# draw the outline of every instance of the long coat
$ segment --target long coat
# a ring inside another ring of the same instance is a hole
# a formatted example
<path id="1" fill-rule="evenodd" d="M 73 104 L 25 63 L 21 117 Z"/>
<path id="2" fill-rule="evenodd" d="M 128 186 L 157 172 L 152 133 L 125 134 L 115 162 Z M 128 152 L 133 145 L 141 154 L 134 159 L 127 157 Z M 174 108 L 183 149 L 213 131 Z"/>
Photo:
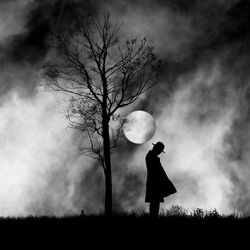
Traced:
<path id="1" fill-rule="evenodd" d="M 160 158 L 151 150 L 147 153 L 146 158 L 147 174 L 146 191 L 145 202 L 150 202 L 154 201 L 159 202 L 164 202 L 164 197 L 166 197 L 177 192 L 177 191 L 173 184 L 169 179 L 162 166 L 160 162 Z"/>

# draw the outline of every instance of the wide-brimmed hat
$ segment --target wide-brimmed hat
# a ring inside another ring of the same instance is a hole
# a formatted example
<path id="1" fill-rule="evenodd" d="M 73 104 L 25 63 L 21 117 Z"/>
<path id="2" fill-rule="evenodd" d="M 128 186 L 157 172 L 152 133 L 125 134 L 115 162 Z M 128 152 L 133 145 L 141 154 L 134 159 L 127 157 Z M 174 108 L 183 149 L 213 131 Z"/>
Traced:
<path id="1" fill-rule="evenodd" d="M 164 149 L 165 147 L 165 146 L 162 142 L 158 141 L 156 144 L 152 143 L 154 147 L 155 146 L 159 148 L 162 148 L 161 152 L 165 153 Z"/>

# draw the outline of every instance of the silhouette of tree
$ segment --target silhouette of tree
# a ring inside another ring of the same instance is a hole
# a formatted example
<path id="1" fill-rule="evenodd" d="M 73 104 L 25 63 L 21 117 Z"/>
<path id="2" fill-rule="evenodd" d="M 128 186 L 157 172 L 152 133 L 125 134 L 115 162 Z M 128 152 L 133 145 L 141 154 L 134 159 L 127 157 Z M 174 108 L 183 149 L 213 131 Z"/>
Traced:
<path id="1" fill-rule="evenodd" d="M 109 13 L 107 13 L 101 18 L 95 18 L 91 15 L 78 17 L 78 28 L 69 28 L 61 33 L 53 35 L 53 46 L 55 49 L 55 59 L 50 58 L 43 69 L 43 76 L 45 80 L 45 85 L 53 90 L 66 92 L 70 94 L 69 103 L 66 109 L 66 116 L 69 121 L 69 126 L 84 132 L 88 136 L 89 144 L 85 145 L 81 148 L 81 153 L 89 156 L 98 159 L 103 169 L 105 178 L 105 215 L 112 215 L 112 184 L 111 161 L 111 151 L 117 144 L 117 142 L 121 135 L 122 121 L 120 121 L 116 128 L 111 129 L 109 125 L 111 119 L 116 117 L 116 111 L 120 108 L 127 106 L 136 101 L 138 97 L 149 89 L 156 83 L 159 73 L 160 62 L 153 52 L 153 47 L 149 45 L 147 38 L 139 39 L 136 37 L 129 39 L 122 39 L 121 30 L 122 25 L 112 24 Z"/>

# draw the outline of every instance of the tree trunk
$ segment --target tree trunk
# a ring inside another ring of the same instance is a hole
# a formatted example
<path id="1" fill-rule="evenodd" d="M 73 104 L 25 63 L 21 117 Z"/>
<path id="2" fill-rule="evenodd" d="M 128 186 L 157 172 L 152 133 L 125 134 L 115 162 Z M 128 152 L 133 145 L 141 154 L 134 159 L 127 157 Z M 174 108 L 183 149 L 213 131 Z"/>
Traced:
<path id="1" fill-rule="evenodd" d="M 109 127 L 109 120 L 104 115 L 103 120 L 103 140 L 104 152 L 105 172 L 105 215 L 110 216 L 112 215 L 112 178 L 111 163 L 110 146 Z"/>

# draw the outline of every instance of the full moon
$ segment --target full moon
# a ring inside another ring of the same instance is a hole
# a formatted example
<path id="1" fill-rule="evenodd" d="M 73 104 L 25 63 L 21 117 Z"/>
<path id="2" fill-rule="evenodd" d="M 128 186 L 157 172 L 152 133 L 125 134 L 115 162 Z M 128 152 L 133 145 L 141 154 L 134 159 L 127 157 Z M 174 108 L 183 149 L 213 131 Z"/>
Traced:
<path id="1" fill-rule="evenodd" d="M 147 112 L 138 110 L 138 111 L 131 112 L 126 118 L 123 127 L 124 134 L 128 140 L 132 142 L 137 144 L 141 144 L 146 142 L 152 138 L 155 132 L 156 128 L 156 126 L 154 118 L 148 113 Z"/>

